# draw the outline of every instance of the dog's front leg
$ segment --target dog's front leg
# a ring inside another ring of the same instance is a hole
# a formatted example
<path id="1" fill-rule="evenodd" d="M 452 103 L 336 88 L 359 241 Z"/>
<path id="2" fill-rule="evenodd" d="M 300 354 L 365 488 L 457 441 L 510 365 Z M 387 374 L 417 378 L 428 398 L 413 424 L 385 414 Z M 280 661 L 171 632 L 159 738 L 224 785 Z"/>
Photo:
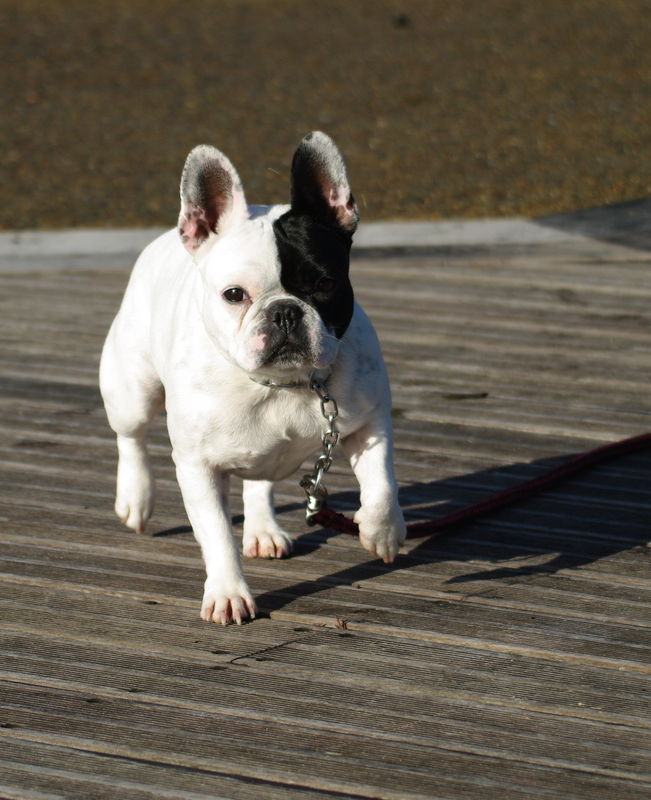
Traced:
<path id="1" fill-rule="evenodd" d="M 342 443 L 360 486 L 360 507 L 354 518 L 359 526 L 360 543 L 370 552 L 389 563 L 393 561 L 406 535 L 404 519 L 398 503 L 398 487 L 394 476 L 392 450 L 392 434 L 390 420 L 379 419 L 366 425 L 344 439 Z"/>
<path id="2" fill-rule="evenodd" d="M 201 610 L 201 619 L 227 624 L 232 621 L 239 624 L 248 617 L 255 618 L 256 606 L 242 573 L 239 556 L 232 534 L 228 498 L 228 476 L 204 463 L 177 461 L 177 477 L 182 493 L 186 510 L 196 538 L 201 548 L 207 573 Z"/>

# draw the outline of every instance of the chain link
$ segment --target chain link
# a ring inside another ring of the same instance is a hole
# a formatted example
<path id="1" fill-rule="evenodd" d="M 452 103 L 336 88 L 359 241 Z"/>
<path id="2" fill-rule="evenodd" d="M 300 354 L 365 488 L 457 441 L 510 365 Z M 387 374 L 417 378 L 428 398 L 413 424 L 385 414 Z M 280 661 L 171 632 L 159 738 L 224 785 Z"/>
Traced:
<path id="1" fill-rule="evenodd" d="M 324 506 L 327 498 L 327 491 L 322 482 L 325 473 L 330 469 L 333 460 L 332 453 L 339 440 L 339 433 L 336 429 L 335 422 L 338 416 L 338 409 L 336 401 L 329 395 L 326 385 L 316 380 L 312 380 L 310 386 L 319 398 L 322 416 L 327 420 L 328 426 L 322 437 L 322 451 L 317 458 L 312 473 L 305 474 L 299 485 L 305 490 L 307 499 L 306 514 L 306 520 L 308 524 L 315 524 L 314 518 Z"/>

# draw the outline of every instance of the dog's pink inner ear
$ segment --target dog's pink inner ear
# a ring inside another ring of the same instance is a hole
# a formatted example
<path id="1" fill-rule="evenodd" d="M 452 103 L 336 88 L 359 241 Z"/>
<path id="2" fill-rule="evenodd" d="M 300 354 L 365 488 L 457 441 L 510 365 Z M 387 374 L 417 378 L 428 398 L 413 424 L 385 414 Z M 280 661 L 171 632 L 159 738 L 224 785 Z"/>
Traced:
<path id="1" fill-rule="evenodd" d="M 181 210 L 178 223 L 178 230 L 183 243 L 189 252 L 193 253 L 213 234 L 222 234 L 232 223 L 248 218 L 248 211 L 243 190 L 237 173 L 228 159 L 216 149 L 208 145 L 199 145 L 190 152 L 186 160 L 181 178 Z"/>
<path id="2" fill-rule="evenodd" d="M 179 234 L 184 245 L 190 252 L 194 252 L 206 239 L 210 235 L 211 226 L 202 209 L 195 206 L 189 205 L 180 216 L 179 221 Z"/>
<path id="3" fill-rule="evenodd" d="M 350 188 L 346 166 L 342 156 L 332 139 L 321 131 L 313 131 L 300 142 L 292 162 L 292 182 L 291 197 L 292 207 L 295 213 L 310 215 L 326 224 L 351 235 L 355 231 L 360 215 Z"/>
<path id="4" fill-rule="evenodd" d="M 329 193 L 328 200 L 329 205 L 334 211 L 337 222 L 340 226 L 346 230 L 354 231 L 359 217 L 357 207 L 349 187 L 345 184 L 338 186 L 332 186 Z"/>

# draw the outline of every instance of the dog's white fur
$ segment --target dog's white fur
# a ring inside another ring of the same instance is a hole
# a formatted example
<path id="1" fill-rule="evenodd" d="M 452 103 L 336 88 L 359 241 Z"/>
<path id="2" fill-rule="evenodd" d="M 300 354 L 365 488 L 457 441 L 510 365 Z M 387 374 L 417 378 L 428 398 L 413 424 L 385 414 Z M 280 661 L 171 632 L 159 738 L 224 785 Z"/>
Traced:
<path id="1" fill-rule="evenodd" d="M 338 403 L 342 447 L 350 460 L 360 486 L 360 508 L 356 514 L 362 546 L 388 563 L 393 560 L 405 535 L 392 464 L 391 400 L 385 368 L 375 332 L 361 308 L 356 304 L 351 324 L 340 342 L 331 335 L 312 306 L 302 302 L 311 360 L 287 371 L 262 363 L 260 324 L 270 303 L 289 296 L 282 287 L 272 223 L 287 207 L 273 207 L 268 214 L 250 220 L 240 183 L 229 161 L 219 154 L 235 176 L 230 197 L 222 198 L 224 213 L 205 241 L 182 241 L 176 229 L 161 236 L 145 249 L 135 265 L 123 302 L 107 337 L 101 360 L 100 384 L 110 425 L 117 435 L 118 454 L 116 513 L 128 527 L 142 533 L 153 509 L 154 483 L 144 440 L 152 418 L 165 406 L 177 477 L 189 519 L 203 554 L 207 575 L 201 611 L 202 619 L 225 623 L 254 617 L 257 609 L 244 577 L 231 529 L 229 506 L 229 475 L 243 477 L 244 523 L 243 554 L 250 557 L 283 557 L 291 552 L 291 539 L 276 523 L 273 507 L 273 481 L 287 477 L 318 450 L 325 424 L 318 397 L 308 388 L 280 388 L 263 385 L 256 380 L 308 381 L 311 375 L 327 376 L 328 390 Z M 231 286 L 244 287 L 248 296 L 245 309 L 225 302 L 221 294 Z M 185 199 L 181 219 L 185 224 L 190 203 Z"/>

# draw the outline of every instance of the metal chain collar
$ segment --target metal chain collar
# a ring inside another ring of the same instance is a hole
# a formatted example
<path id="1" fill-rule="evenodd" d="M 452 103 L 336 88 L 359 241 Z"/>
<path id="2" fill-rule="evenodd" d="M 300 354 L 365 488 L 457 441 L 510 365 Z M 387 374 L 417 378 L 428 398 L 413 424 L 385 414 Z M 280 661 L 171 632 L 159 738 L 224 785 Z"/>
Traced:
<path id="1" fill-rule="evenodd" d="M 330 469 L 333 460 L 332 453 L 339 439 L 339 433 L 335 427 L 335 421 L 338 416 L 338 409 L 336 401 L 329 395 L 326 385 L 316 380 L 311 380 L 310 386 L 320 399 L 321 413 L 329 424 L 322 437 L 322 451 L 317 458 L 312 473 L 304 475 L 299 485 L 305 490 L 307 499 L 306 514 L 306 520 L 308 524 L 315 524 L 315 518 L 324 506 L 327 498 L 327 491 L 322 482 L 325 473 Z"/>

